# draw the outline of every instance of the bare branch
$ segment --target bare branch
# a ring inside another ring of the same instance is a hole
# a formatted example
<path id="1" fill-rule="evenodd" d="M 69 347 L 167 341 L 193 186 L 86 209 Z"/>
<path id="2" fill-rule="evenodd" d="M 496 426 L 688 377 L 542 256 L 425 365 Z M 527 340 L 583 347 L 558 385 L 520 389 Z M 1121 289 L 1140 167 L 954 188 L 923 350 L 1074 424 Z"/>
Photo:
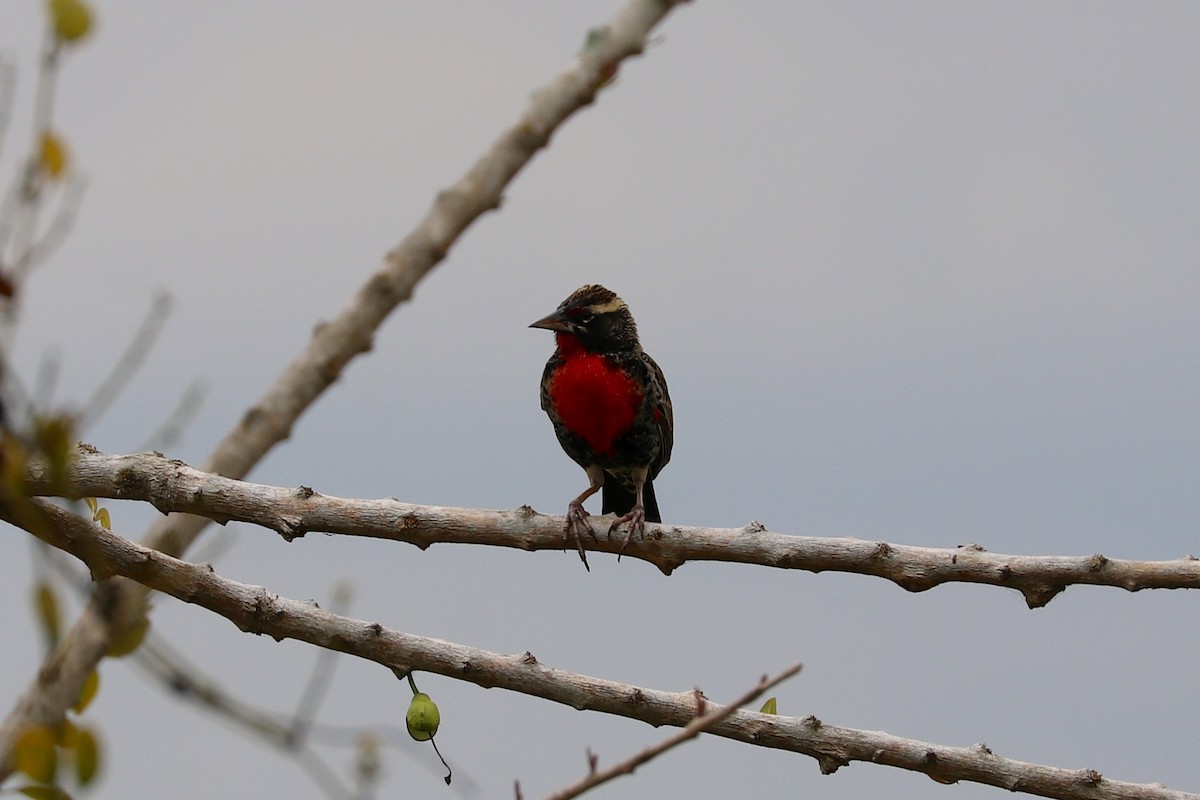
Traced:
<path id="1" fill-rule="evenodd" d="M 134 662 L 148 672 L 164 686 L 177 695 L 204 707 L 239 727 L 288 753 L 310 777 L 326 796 L 338 800 L 351 797 L 351 793 L 317 751 L 309 745 L 306 726 L 303 736 L 297 736 L 297 719 L 285 720 L 282 714 L 262 710 L 239 700 L 214 681 L 206 677 L 178 651 L 152 632 L 134 654 Z M 322 649 L 318 654 L 319 659 L 337 654 Z"/>
<path id="2" fill-rule="evenodd" d="M 306 487 L 286 488 L 246 483 L 203 472 L 153 453 L 111 456 L 81 445 L 68 475 L 78 496 L 147 501 L 164 513 L 185 512 L 223 523 L 232 520 L 268 527 L 290 541 L 311 531 L 403 541 L 424 549 L 435 543 L 461 543 L 535 550 L 563 549 L 562 518 L 539 514 L 529 507 L 504 511 L 412 505 L 392 499 L 368 500 L 323 496 Z M 1200 588 L 1200 561 L 1192 556 L 1166 561 L 1113 560 L 1104 556 L 1033 556 L 990 553 L 974 544 L 944 549 L 847 538 L 808 537 L 773 533 L 754 523 L 742 528 L 725 529 L 648 524 L 646 540 L 631 542 L 624 555 L 649 561 L 667 574 L 688 561 L 719 561 L 785 569 L 846 572 L 882 577 L 914 593 L 950 582 L 987 584 L 1020 590 L 1030 608 L 1042 607 L 1069 585 L 1115 586 L 1126 590 Z M 52 491 L 44 467 L 35 464 L 29 469 L 30 491 L 39 495 Z M 588 550 L 617 553 L 620 541 L 584 539 Z"/>
<path id="3" fill-rule="evenodd" d="M 307 742 L 309 733 L 316 722 L 317 711 L 328 692 L 336 665 L 337 655 L 333 650 L 321 649 L 318 653 L 308 682 L 298 702 L 290 723 L 290 738 L 296 742 Z M 332 613 L 344 615 L 350 604 L 353 593 L 352 587 L 344 582 L 335 587 L 329 608 Z"/>
<path id="4" fill-rule="evenodd" d="M 593 771 L 577 783 L 551 795 L 549 800 L 570 800 L 601 784 L 625 774 L 632 774 L 636 768 L 669 750 L 692 739 L 730 716 L 742 706 L 757 699 L 767 690 L 798 673 L 803 666 L 798 663 L 789 667 L 772 679 L 764 675 L 754 687 L 729 705 L 722 708 L 710 705 L 697 690 L 695 694 L 698 706 L 696 717 L 680 731 L 605 770 Z"/>
<path id="5" fill-rule="evenodd" d="M 639 720 L 655 726 L 687 727 L 697 716 L 694 692 L 666 692 L 573 673 L 543 665 L 530 653 L 507 655 L 385 628 L 380 624 L 336 615 L 307 603 L 279 596 L 266 589 L 222 578 L 206 565 L 191 564 L 128 541 L 93 523 L 45 501 L 33 499 L 28 510 L 41 516 L 30 525 L 31 513 L 17 513 L 6 503 L 0 503 L 0 517 L 83 560 L 97 578 L 118 574 L 227 618 L 244 632 L 298 640 L 372 661 L 396 672 L 425 671 L 489 688 L 502 688 L 570 706 Z M 1040 796 L 1086 800 L 1200 800 L 1200 795 L 1170 790 L 1158 784 L 1136 784 L 1110 780 L 1091 769 L 1073 770 L 1022 762 L 998 756 L 984 745 L 956 748 L 870 731 L 828 725 L 813 717 L 786 717 L 738 709 L 708 727 L 711 734 L 765 747 L 797 752 L 815 758 L 825 775 L 858 760 L 920 772 L 943 782 L 969 781 Z"/>
<path id="6" fill-rule="evenodd" d="M 86 176 L 76 170 L 67 179 L 58 198 L 58 203 L 52 216 L 41 236 L 28 247 L 14 264 L 14 273 L 25 280 L 30 272 L 49 259 L 65 240 L 74 226 L 87 186 Z"/>
<path id="7" fill-rule="evenodd" d="M 5 247 L 11 248 L 6 266 L 13 271 L 12 280 L 19 284 L 27 274 L 31 264 L 29 253 L 36 239 L 38 226 L 37 222 L 45 180 L 41 151 L 44 136 L 50 135 L 61 53 L 58 39 L 48 30 L 42 56 L 40 60 L 35 91 L 32 125 L 33 135 L 32 151 L 18 180 L 15 215 L 11 228 L 11 239 L 0 240 L 0 257 Z M 6 323 L 11 325 L 16 318 L 9 307 Z"/>
<path id="8" fill-rule="evenodd" d="M 454 185 L 439 194 L 424 218 L 384 259 L 382 264 L 333 320 L 317 326 L 306 348 L 284 371 L 217 446 L 204 465 L 206 471 L 237 478 L 243 477 L 277 444 L 287 439 L 298 418 L 340 375 L 351 359 L 369 350 L 374 332 L 396 306 L 409 299 L 420 280 L 441 262 L 461 234 L 481 215 L 498 207 L 509 184 L 571 116 L 592 103 L 623 61 L 642 52 L 650 32 L 681 0 L 628 0 L 625 6 L 563 73 L 533 94 L 523 114 Z M 29 723 L 56 724 L 77 695 L 83 681 L 103 655 L 113 634 L 136 623 L 145 612 L 146 591 L 117 581 L 91 603 L 40 671 L 38 679 L 27 689 L 0 727 L 0 782 L 12 772 L 11 754 L 15 733 Z M 172 517 L 152 527 L 143 540 L 155 550 L 176 555 L 183 554 L 209 521 L 198 517 Z"/>
<path id="9" fill-rule="evenodd" d="M 151 630 L 146 639 L 134 653 L 134 663 L 176 696 L 205 708 L 246 731 L 283 750 L 295 750 L 296 746 L 292 732 L 292 726 L 282 713 L 262 710 L 243 701 L 229 693 L 214 680 L 206 676 L 180 652 Z"/>

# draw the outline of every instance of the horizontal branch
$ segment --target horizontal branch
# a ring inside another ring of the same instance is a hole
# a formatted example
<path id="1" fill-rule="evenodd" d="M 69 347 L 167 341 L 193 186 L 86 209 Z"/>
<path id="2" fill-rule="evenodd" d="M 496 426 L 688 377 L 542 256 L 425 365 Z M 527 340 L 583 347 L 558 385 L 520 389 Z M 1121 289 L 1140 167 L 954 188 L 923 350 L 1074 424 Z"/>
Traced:
<path id="1" fill-rule="evenodd" d="M 378 663 L 400 674 L 417 669 L 491 688 L 501 688 L 575 707 L 639 720 L 654 726 L 685 727 L 701 712 L 716 712 L 722 707 L 703 701 L 702 709 L 694 691 L 668 692 L 567 672 L 544 665 L 531 653 L 507 655 L 389 629 L 379 624 L 336 615 L 309 603 L 282 597 L 265 589 L 219 577 L 210 566 L 189 563 L 133 543 L 46 501 L 32 500 L 29 504 L 45 518 L 29 525 L 30 513 L 16 514 L 0 503 L 0 517 L 83 560 L 98 579 L 118 575 L 222 615 L 244 632 L 306 642 Z M 969 781 L 1041 796 L 1087 800 L 1200 800 L 1200 796 L 1149 785 L 1110 781 L 1094 770 L 1071 770 L 1022 762 L 998 756 L 983 745 L 966 748 L 949 747 L 886 734 L 824 724 L 814 717 L 798 718 L 739 710 L 708 728 L 711 734 L 751 744 L 797 752 L 815 758 L 826 775 L 856 760 L 922 772 L 942 782 Z"/>
<path id="2" fill-rule="evenodd" d="M 150 502 L 162 513 L 185 512 L 223 523 L 233 520 L 270 528 L 289 541 L 313 531 L 403 541 L 424 549 L 435 543 L 459 543 L 517 548 L 530 551 L 563 548 L 563 518 L 539 514 L 526 505 L 512 512 L 414 505 L 391 499 L 376 500 L 348 499 L 321 495 L 306 487 L 286 488 L 247 483 L 203 472 L 157 454 L 107 455 L 81 444 L 68 475 L 75 495 Z M 975 545 L 946 548 L 931 548 L 857 539 L 796 536 L 769 532 L 755 522 L 741 528 L 726 529 L 647 524 L 646 540 L 631 542 L 624 555 L 649 561 L 667 574 L 688 561 L 719 561 L 788 569 L 849 572 L 885 578 L 914 593 L 948 582 L 988 584 L 1020 590 L 1030 608 L 1042 607 L 1070 584 L 1117 586 L 1126 590 L 1200 588 L 1200 561 L 1192 556 L 1166 561 L 1134 561 L 1092 556 L 1036 556 L 990 553 Z M 37 495 L 52 492 L 44 466 L 35 464 L 29 469 L 30 490 Z M 616 554 L 622 542 L 584 539 L 585 548 Z"/>

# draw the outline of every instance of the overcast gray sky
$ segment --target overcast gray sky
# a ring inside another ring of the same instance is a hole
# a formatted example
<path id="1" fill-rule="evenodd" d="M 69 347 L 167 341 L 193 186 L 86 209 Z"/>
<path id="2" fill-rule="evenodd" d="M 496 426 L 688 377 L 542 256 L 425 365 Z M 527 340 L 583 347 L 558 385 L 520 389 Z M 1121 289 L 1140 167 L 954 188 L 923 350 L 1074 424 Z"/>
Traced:
<path id="1" fill-rule="evenodd" d="M 993 551 L 1164 559 L 1200 551 L 1200 224 L 1200 5 L 1193 2 L 837 2 L 690 3 L 670 15 L 657 41 L 516 180 L 502 209 L 474 226 L 343 378 L 251 479 L 341 495 L 560 513 L 587 480 L 559 449 L 536 395 L 551 336 L 526 328 L 582 283 L 599 282 L 623 295 L 669 381 L 677 418 L 675 455 L 656 486 L 667 522 L 734 527 L 755 519 L 782 533 L 860 537 L 939 547 L 975 542 Z M 100 2 L 97 35 L 67 60 L 56 120 L 91 185 L 73 237 L 28 287 L 15 367 L 28 381 L 47 352 L 63 354 L 59 401 L 81 403 L 117 357 L 158 289 L 172 292 L 177 310 L 148 365 L 88 440 L 107 452 L 135 449 L 197 375 L 210 379 L 209 399 L 174 456 L 196 464 L 303 345 L 314 322 L 333 315 L 443 188 L 458 177 L 619 4 L 609 1 L 418 4 Z M 777 691 L 780 712 L 962 747 L 982 741 L 1004 756 L 1200 792 L 1195 746 L 1197 594 L 1074 588 L 1036 612 L 1013 591 L 953 584 L 917 596 L 873 578 L 689 564 L 667 579 L 643 562 L 594 555 L 589 576 L 573 554 L 404 545 L 311 535 L 290 545 L 262 530 L 231 525 L 235 545 L 216 561 L 222 575 L 324 603 L 339 579 L 358 586 L 353 616 L 500 652 L 530 651 L 551 666 L 673 691 L 698 686 L 719 702 L 796 659 L 806 671 Z M 110 755 L 100 797 L 318 796 L 294 763 L 149 687 L 125 663 L 107 662 L 94 711 Z M 539 796 L 583 774 L 587 747 L 608 764 L 663 736 L 662 730 L 426 675 L 419 682 L 441 705 L 440 747 L 482 797 Z M 857 763 L 825 778 L 811 759 L 706 738 L 594 793 L 593 797 L 1001 798 L 1002 789 L 936 786 L 924 776 Z M 161 598 L 154 626 L 232 690 L 267 707 L 289 710 L 306 682 L 312 649 L 244 635 L 207 612 Z M 28 610 L 31 559 L 24 534 L 0 534 L 0 714 L 34 674 L 40 651 Z M 344 658 L 321 718 L 330 724 L 401 725 L 409 691 L 384 669 Z M 24 146 L 41 2 L 5 3 L 0 11 L 0 46 L 21 63 L 19 112 L 3 156 L 6 183 Z M 412 743 L 386 757 L 386 796 L 448 797 L 429 749 Z M 115 529 L 138 537 L 154 512 L 111 502 Z"/>

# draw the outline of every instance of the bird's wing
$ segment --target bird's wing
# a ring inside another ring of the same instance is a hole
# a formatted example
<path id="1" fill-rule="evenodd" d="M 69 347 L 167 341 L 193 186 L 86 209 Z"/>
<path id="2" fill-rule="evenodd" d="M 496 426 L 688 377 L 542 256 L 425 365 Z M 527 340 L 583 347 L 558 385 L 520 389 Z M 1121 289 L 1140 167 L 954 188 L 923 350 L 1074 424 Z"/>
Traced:
<path id="1" fill-rule="evenodd" d="M 654 406 L 653 410 L 659 433 L 659 455 L 650 466 L 649 476 L 654 478 L 664 466 L 669 462 L 673 445 L 673 408 L 664 374 L 662 370 L 651 356 L 643 352 L 642 356 L 650 372 L 651 382 L 655 387 Z"/>

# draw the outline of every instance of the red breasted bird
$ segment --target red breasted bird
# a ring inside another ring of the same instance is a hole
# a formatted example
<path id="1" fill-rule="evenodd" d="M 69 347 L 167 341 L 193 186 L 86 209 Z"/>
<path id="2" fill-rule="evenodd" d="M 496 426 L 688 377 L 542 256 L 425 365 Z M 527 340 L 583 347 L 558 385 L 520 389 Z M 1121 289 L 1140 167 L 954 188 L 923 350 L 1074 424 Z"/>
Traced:
<path id="1" fill-rule="evenodd" d="M 673 441 L 672 406 L 663 372 L 639 344 L 636 325 L 625 303 L 614 293 L 599 285 L 585 285 L 570 295 L 554 312 L 529 326 L 554 331 L 557 348 L 547 363 L 541 379 L 541 403 L 566 454 L 586 470 L 590 486 L 568 504 L 564 540 L 574 540 L 586 568 L 587 562 L 581 538 L 584 533 L 597 538 L 582 503 L 595 493 L 602 490 L 602 513 L 614 512 L 619 515 L 608 530 L 609 539 L 618 526 L 629 523 L 623 551 L 635 534 L 644 535 L 644 521 L 661 522 L 652 482 L 670 458 Z"/>

